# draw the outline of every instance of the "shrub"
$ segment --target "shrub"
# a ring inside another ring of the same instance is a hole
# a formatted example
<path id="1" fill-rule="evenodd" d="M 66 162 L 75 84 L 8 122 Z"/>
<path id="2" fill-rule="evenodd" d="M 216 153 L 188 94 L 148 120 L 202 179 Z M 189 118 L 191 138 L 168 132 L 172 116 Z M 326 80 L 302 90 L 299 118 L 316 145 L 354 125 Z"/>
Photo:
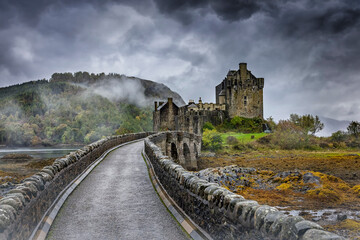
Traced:
<path id="1" fill-rule="evenodd" d="M 265 145 L 270 143 L 272 139 L 273 135 L 271 134 L 268 135 L 263 137 L 262 137 L 256 140 L 258 143 L 263 144 Z"/>
<path id="2" fill-rule="evenodd" d="M 202 129 L 204 132 L 206 129 L 211 130 L 215 129 L 215 128 L 212 123 L 209 122 L 205 122 Z"/>
<path id="3" fill-rule="evenodd" d="M 280 120 L 274 133 L 271 139 L 271 143 L 275 145 L 278 145 L 280 148 L 288 150 L 293 149 L 299 149 L 304 147 L 304 142 L 308 141 L 307 137 L 309 137 L 305 134 L 304 134 L 301 128 L 297 126 L 293 123 L 288 120 Z"/>
<path id="4" fill-rule="evenodd" d="M 346 140 L 348 136 L 345 132 L 341 131 L 339 131 L 332 133 L 331 138 L 331 140 L 334 142 L 342 142 Z"/>
<path id="5" fill-rule="evenodd" d="M 215 151 L 220 150 L 222 147 L 222 140 L 221 135 L 214 129 L 215 130 L 211 130 L 205 129 L 203 133 L 202 141 L 202 145 L 204 149 Z"/>
<path id="6" fill-rule="evenodd" d="M 228 136 L 226 139 L 226 143 L 229 145 L 234 145 L 238 143 L 239 143 L 239 141 L 236 137 L 232 136 Z"/>
<path id="7" fill-rule="evenodd" d="M 239 142 L 231 147 L 235 150 L 243 151 L 252 150 L 256 150 L 256 147 L 251 143 L 245 143 Z"/>
<path id="8" fill-rule="evenodd" d="M 318 145 L 322 148 L 330 148 L 330 145 L 329 144 L 325 142 L 322 142 Z"/>
<path id="9" fill-rule="evenodd" d="M 360 148 L 360 143 L 359 139 L 355 139 L 355 140 L 347 142 L 346 141 L 346 146 L 350 147 L 351 148 Z M 344 142 L 343 144 L 345 144 Z"/>

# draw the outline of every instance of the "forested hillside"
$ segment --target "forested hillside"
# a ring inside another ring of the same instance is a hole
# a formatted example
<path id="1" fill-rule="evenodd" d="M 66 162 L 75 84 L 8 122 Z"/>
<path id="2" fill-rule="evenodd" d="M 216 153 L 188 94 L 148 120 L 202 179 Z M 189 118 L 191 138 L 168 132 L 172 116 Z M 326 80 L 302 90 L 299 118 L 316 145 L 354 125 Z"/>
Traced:
<path id="1" fill-rule="evenodd" d="M 55 73 L 50 80 L 41 80 L 29 82 L 0 89 L 0 145 L 15 146 L 24 146 L 89 143 L 108 135 L 152 130 L 152 119 L 153 101 L 157 99 L 164 99 L 168 97 L 174 97 L 179 104 L 183 103 L 181 97 L 162 84 L 135 78 L 129 78 L 123 75 L 112 74 L 108 75 L 103 74 L 91 74 L 84 72 L 72 73 Z"/>

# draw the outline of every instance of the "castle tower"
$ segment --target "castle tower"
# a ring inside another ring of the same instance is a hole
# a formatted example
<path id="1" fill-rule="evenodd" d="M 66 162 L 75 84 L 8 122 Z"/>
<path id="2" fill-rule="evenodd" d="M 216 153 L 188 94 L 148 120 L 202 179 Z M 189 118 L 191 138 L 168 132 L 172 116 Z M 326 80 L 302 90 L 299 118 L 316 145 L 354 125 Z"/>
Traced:
<path id="1" fill-rule="evenodd" d="M 256 78 L 247 68 L 247 63 L 239 63 L 239 70 L 229 70 L 229 71 L 226 77 L 216 88 L 216 103 L 219 104 L 226 103 L 226 108 L 231 118 L 238 116 L 250 118 L 258 117 L 263 118 L 263 96 L 264 78 Z"/>

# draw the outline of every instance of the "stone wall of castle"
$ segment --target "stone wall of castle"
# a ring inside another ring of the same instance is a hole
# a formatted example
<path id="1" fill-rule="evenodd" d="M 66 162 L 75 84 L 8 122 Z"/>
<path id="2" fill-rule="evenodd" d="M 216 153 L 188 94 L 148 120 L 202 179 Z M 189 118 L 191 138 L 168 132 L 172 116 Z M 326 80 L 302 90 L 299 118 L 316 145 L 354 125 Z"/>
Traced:
<path id="1" fill-rule="evenodd" d="M 183 108 L 179 108 L 179 114 L 175 118 L 175 122 L 176 130 L 189 132 L 190 133 L 201 134 L 203 126 L 205 122 L 210 122 L 214 125 L 218 125 L 224 122 L 228 117 L 227 112 L 223 110 L 200 110 L 192 111 L 185 107 L 181 107 Z"/>
<path id="2" fill-rule="evenodd" d="M 264 78 L 256 78 L 247 68 L 247 63 L 239 63 L 239 70 L 230 70 L 224 80 L 220 84 L 216 86 L 216 103 L 219 104 L 224 101 L 226 105 L 226 110 L 228 110 L 230 118 L 237 116 L 245 117 L 250 118 L 258 117 L 263 118 L 263 96 Z"/>

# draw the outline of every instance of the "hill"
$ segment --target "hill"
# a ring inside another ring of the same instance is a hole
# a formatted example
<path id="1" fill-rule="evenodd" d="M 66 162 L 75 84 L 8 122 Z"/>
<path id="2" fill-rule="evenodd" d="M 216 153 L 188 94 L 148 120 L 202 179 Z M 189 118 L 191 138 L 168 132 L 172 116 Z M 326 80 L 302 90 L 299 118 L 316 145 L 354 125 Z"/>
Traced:
<path id="1" fill-rule="evenodd" d="M 0 89 L 0 145 L 13 146 L 25 146 L 86 143 L 93 142 L 102 137 L 116 133 L 121 134 L 130 132 L 147 131 L 152 130 L 152 113 L 154 100 L 162 100 L 172 96 L 178 105 L 183 105 L 184 101 L 177 93 L 172 91 L 165 85 L 147 80 L 116 74 L 91 74 L 84 72 L 73 73 L 56 73 L 49 79 L 28 82 Z"/>
<path id="2" fill-rule="evenodd" d="M 346 132 L 349 125 L 351 121 L 342 120 L 338 120 L 326 117 L 320 116 L 320 121 L 324 123 L 324 129 L 315 135 L 322 136 L 331 136 L 331 134 L 337 131 L 344 131 Z"/>

